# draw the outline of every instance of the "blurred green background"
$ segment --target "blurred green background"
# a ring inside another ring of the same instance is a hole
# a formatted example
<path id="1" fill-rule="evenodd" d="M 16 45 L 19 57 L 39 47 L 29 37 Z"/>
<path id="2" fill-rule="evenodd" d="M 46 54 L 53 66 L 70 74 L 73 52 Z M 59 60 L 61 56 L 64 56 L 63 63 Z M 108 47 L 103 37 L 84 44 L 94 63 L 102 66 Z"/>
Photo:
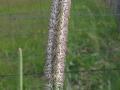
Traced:
<path id="1" fill-rule="evenodd" d="M 120 90 L 120 67 L 120 34 L 117 28 L 117 21 L 115 15 L 112 15 L 112 10 L 105 4 L 104 0 L 72 0 L 72 4 L 70 20 L 69 27 L 68 42 L 68 46 L 66 62 L 66 72 L 65 85 L 64 89 L 67 90 Z M 50 0 L 0 0 L 0 90 L 19 90 L 19 55 L 18 48 L 22 48 L 23 52 L 24 68 L 24 90 L 43 90 L 45 84 L 43 74 L 45 60 L 46 54 L 46 50 L 48 34 L 48 28 L 50 13 Z M 113 68 L 117 68 L 117 70 L 113 70 Z"/>

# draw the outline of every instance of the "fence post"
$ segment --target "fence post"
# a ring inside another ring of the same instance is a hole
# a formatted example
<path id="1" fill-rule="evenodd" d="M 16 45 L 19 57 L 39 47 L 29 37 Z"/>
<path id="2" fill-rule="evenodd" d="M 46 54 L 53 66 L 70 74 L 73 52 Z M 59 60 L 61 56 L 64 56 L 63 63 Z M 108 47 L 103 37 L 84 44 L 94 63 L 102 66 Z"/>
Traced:
<path id="1" fill-rule="evenodd" d="M 111 82 L 112 81 L 108 80 L 108 90 L 111 90 Z"/>
<path id="2" fill-rule="evenodd" d="M 47 60 L 45 66 L 45 73 L 47 80 L 48 83 L 47 84 L 46 89 L 49 90 L 61 90 L 63 89 L 64 77 L 64 63 L 66 52 L 66 45 L 68 29 L 68 20 L 71 3 L 71 0 L 52 0 L 52 8 L 50 21 L 49 28 L 48 44 L 47 51 Z"/>
<path id="3" fill-rule="evenodd" d="M 23 90 L 23 59 L 22 50 L 23 49 L 19 48 L 19 52 L 20 62 L 20 90 Z"/>

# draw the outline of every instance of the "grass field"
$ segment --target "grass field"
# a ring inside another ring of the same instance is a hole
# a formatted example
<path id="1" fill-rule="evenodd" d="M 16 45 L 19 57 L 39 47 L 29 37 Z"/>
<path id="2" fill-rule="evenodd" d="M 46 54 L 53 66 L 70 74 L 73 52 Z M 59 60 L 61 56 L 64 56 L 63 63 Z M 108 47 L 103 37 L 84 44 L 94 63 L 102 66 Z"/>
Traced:
<path id="1" fill-rule="evenodd" d="M 30 76 L 25 76 L 24 79 L 24 83 L 25 90 L 33 90 L 33 88 L 38 88 L 39 89 L 42 83 L 38 81 L 41 81 L 40 75 L 37 77 L 32 77 L 31 74 L 34 74 L 40 72 L 40 74 L 43 70 L 43 65 L 45 58 L 45 48 L 46 48 L 48 24 L 49 12 L 50 2 L 46 0 L 47 1 L 41 0 L 30 0 L 32 1 L 26 0 L 10 0 L 12 1 L 4 0 L 0 0 L 0 45 L 0 74 L 3 75 L 15 75 L 17 76 L 12 76 L 1 78 L 0 83 L 0 90 L 19 90 L 19 57 L 18 48 L 22 48 L 23 52 L 24 64 L 24 73 L 26 74 L 30 74 Z"/>
<path id="2" fill-rule="evenodd" d="M 43 73 L 43 69 L 45 60 L 45 53 L 47 41 L 48 31 L 48 27 L 50 12 L 50 0 L 0 0 L 0 90 L 19 90 L 19 55 L 18 48 L 22 48 L 23 52 L 24 68 L 24 90 L 42 90 L 44 86 L 42 75 L 38 73 Z M 71 71 L 83 69 L 88 69 L 95 68 L 100 69 L 104 67 L 107 68 L 119 68 L 120 64 L 120 34 L 117 30 L 117 26 L 115 16 L 111 15 L 110 16 L 111 12 L 110 8 L 107 8 L 102 0 L 83 0 L 85 1 L 74 0 L 73 2 L 72 0 L 71 16 L 69 25 L 68 46 L 67 63 Z M 119 75 L 120 77 L 120 71 L 114 71 L 108 72 L 101 78 L 105 80 L 110 79 L 112 82 L 112 90 L 120 90 L 120 80 Z M 76 76 L 79 73 L 71 73 L 68 75 L 72 76 L 73 81 L 77 81 Z M 94 85 L 96 82 L 96 75 L 91 74 L 94 82 L 95 80 Z M 107 90 L 106 87 L 102 90 Z M 98 89 L 91 89 L 94 90 L 100 90 Z M 1 76 L 5 74 L 7 76 Z"/>

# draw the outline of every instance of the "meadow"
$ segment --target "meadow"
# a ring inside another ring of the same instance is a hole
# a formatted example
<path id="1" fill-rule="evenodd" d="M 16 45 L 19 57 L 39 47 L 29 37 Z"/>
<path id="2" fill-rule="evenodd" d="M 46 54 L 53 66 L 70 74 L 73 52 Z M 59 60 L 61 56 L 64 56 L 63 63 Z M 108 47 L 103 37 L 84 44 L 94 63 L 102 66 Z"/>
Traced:
<path id="1" fill-rule="evenodd" d="M 72 72 L 66 73 L 67 78 L 65 80 L 65 90 L 79 90 L 79 83 L 78 79 L 84 83 L 88 83 L 85 90 L 109 90 L 108 89 L 107 81 L 111 81 L 111 90 L 120 90 L 120 85 L 119 87 L 120 81 L 120 70 L 115 71 L 110 69 L 115 68 L 120 68 L 120 34 L 117 28 L 117 22 L 116 18 L 112 13 L 111 9 L 101 0 L 72 0 L 71 14 L 70 18 L 69 27 L 68 42 L 68 46 L 66 62 L 66 71 L 69 70 Z M 0 90 L 19 90 L 19 55 L 18 48 L 22 48 L 23 52 L 24 70 L 24 90 L 43 90 L 44 86 L 44 79 L 43 75 L 44 69 L 44 65 L 46 58 L 46 50 L 48 34 L 48 28 L 50 13 L 50 0 L 0 0 Z M 90 69 L 109 69 L 109 71 L 99 72 L 89 72 L 81 74 L 80 70 L 86 71 Z M 74 87 L 68 87 L 72 85 Z M 102 89 L 100 87 L 101 84 Z"/>

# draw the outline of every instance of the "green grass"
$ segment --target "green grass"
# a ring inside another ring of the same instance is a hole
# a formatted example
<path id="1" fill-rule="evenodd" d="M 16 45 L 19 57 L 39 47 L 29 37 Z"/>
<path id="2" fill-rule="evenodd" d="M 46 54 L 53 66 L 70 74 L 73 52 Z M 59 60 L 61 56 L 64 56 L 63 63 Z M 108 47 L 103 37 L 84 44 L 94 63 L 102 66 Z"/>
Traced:
<path id="1" fill-rule="evenodd" d="M 16 0 L 6 1 L 0 0 L 0 33 L 0 74 L 5 75 L 18 75 L 16 76 L 11 78 L 11 77 L 6 78 L 6 77 L 2 80 L 0 82 L 0 90 L 10 90 L 17 90 L 17 87 L 19 90 L 19 55 L 18 48 L 22 48 L 23 49 L 24 69 L 24 73 L 27 74 L 42 72 L 44 66 L 43 66 L 45 59 L 44 60 L 45 55 L 45 51 L 47 39 L 47 33 L 49 17 L 49 12 L 50 2 L 48 1 L 43 1 L 35 0 L 37 1 L 31 0 L 32 1 L 26 0 L 20 0 L 22 1 Z M 24 80 L 25 83 L 24 88 L 26 88 L 25 90 L 30 88 L 29 86 L 31 85 L 31 89 L 36 87 L 36 85 L 42 86 L 40 84 L 40 83 L 37 84 L 38 80 L 40 81 L 41 80 L 40 76 L 39 78 L 33 77 L 35 79 L 33 79 L 30 77 L 24 77 L 25 81 Z M 28 85 L 30 81 L 32 83 L 29 85 Z M 33 87 L 32 85 L 36 84 Z"/>
<path id="2" fill-rule="evenodd" d="M 18 48 L 22 48 L 23 52 L 24 68 L 24 73 L 26 74 L 37 73 L 35 72 L 43 73 L 43 69 L 45 60 L 46 48 L 48 33 L 48 27 L 50 12 L 50 0 L 9 0 L 0 0 L 0 74 L 11 75 L 18 75 L 14 77 L 5 77 L 0 80 L 0 90 L 19 90 L 19 55 Z M 71 16 L 69 25 L 68 46 L 67 62 L 70 70 L 75 71 L 75 70 L 96 68 L 99 69 L 104 67 L 109 68 L 115 68 L 120 66 L 120 60 L 119 62 L 120 56 L 120 35 L 117 31 L 117 26 L 116 21 L 114 16 L 99 16 L 105 14 L 110 14 L 111 10 L 105 7 L 105 4 L 100 0 L 83 0 L 85 1 L 74 0 L 73 2 L 72 0 Z M 38 77 L 29 75 L 24 77 L 24 90 L 42 90 L 44 86 L 42 82 L 43 82 L 43 77 L 42 79 L 40 74 Z M 120 90 L 119 84 L 120 82 L 119 78 L 120 72 L 108 72 L 102 77 L 100 73 L 101 80 L 105 78 L 111 80 L 113 85 L 112 90 Z M 78 73 L 73 73 L 75 74 L 70 73 L 69 75 L 73 82 L 70 82 L 74 85 L 77 79 L 76 77 L 80 77 Z M 92 74 L 85 77 L 90 77 L 94 81 L 92 85 L 96 85 L 97 79 L 96 75 L 100 74 Z M 73 89 L 76 90 L 78 89 Z"/>

